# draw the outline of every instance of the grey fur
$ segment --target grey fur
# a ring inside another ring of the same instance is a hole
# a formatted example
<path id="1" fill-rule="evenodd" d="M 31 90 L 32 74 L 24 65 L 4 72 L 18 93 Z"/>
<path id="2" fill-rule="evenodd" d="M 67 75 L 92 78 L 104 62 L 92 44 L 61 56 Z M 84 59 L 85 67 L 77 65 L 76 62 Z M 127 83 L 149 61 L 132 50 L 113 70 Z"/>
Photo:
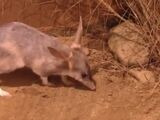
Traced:
<path id="1" fill-rule="evenodd" d="M 89 68 L 88 63 L 86 57 L 82 51 L 80 50 L 82 49 L 76 50 L 72 49 L 71 47 L 63 44 L 55 37 L 45 34 L 32 27 L 22 23 L 18 22 L 11 22 L 0 27 L 0 74 L 10 72 L 20 68 L 27 67 L 31 69 L 34 72 L 41 77 L 42 81 L 44 84 L 48 84 L 47 77 L 50 75 L 58 74 L 61 75 L 67 75 L 72 77 L 79 81 L 88 87 L 93 90 L 95 89 L 95 84 L 91 81 L 91 77 Z M 55 54 L 51 53 L 48 49 L 49 47 L 52 48 L 59 53 L 61 53 L 67 56 L 67 57 L 63 59 L 55 56 Z M 86 73 L 88 75 L 85 80 L 81 77 L 82 73 Z M 70 62 L 74 69 L 70 69 L 70 67 L 66 67 L 70 65 Z M 72 52 L 72 59 L 69 58 L 71 54 Z"/>

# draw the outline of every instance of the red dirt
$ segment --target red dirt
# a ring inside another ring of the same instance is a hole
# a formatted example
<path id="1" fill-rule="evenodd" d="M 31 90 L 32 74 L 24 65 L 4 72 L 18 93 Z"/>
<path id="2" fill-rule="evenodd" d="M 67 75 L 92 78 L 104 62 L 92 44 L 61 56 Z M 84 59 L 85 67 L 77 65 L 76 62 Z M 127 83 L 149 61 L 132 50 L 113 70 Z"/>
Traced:
<path id="1" fill-rule="evenodd" d="M 160 120 L 160 89 L 158 88 L 159 84 L 157 84 L 157 88 L 153 89 L 155 85 L 150 85 L 146 84 L 136 83 L 129 77 L 125 77 L 121 72 L 119 73 L 114 71 L 115 69 L 112 64 L 116 63 L 111 55 L 108 50 L 102 51 L 103 47 L 98 45 L 104 43 L 104 41 L 95 40 L 91 40 L 89 46 L 91 49 L 91 53 L 89 57 L 91 68 L 93 73 L 93 77 L 97 84 L 97 91 L 90 91 L 83 88 L 82 85 L 78 85 L 75 87 L 66 87 L 60 82 L 53 87 L 42 86 L 40 78 L 34 74 L 29 70 L 24 69 L 13 72 L 9 74 L 0 75 L 0 87 L 5 90 L 11 93 L 13 97 L 0 97 L 0 120 Z M 67 25 L 65 26 L 74 27 L 73 21 L 76 18 L 78 22 L 79 17 L 70 17 L 68 13 L 66 15 L 69 22 L 64 22 L 63 17 L 61 20 L 56 18 L 61 17 L 64 12 L 62 9 L 59 14 L 59 9 L 53 17 L 53 10 L 56 11 L 57 7 L 50 5 L 40 7 L 35 4 L 31 5 L 32 0 L 26 1 L 27 5 L 23 0 L 12 1 L 6 0 L 4 2 L 0 2 L 1 13 L 0 16 L 0 24 L 5 23 L 9 21 L 22 21 L 31 25 L 36 26 L 49 26 L 53 24 L 58 23 L 62 26 Z M 98 27 L 96 26 L 91 30 L 99 35 L 103 32 L 101 31 L 99 33 L 93 31 Z M 87 16 L 90 12 L 90 8 L 86 7 L 89 9 L 87 13 L 82 14 Z M 59 78 L 55 78 L 56 82 Z M 68 19 L 69 18 L 73 18 L 73 20 Z M 75 13 L 76 15 L 78 16 L 80 15 Z M 90 20 L 89 23 L 93 23 Z M 94 25 L 97 25 L 96 21 Z M 43 0 L 37 0 L 40 1 L 45 1 Z M 99 15 L 99 9 L 98 12 Z M 87 21 L 88 24 L 88 18 Z"/>

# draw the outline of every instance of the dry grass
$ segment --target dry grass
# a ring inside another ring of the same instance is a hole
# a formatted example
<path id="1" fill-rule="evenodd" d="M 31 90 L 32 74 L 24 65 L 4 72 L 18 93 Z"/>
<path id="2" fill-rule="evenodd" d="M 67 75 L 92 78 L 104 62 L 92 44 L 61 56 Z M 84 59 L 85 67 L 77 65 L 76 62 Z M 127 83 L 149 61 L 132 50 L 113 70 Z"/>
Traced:
<path id="1" fill-rule="evenodd" d="M 142 34 L 144 38 L 146 41 L 146 47 L 147 45 L 150 49 L 150 60 L 149 64 L 153 64 L 157 67 L 159 68 L 160 67 L 159 63 L 160 64 L 160 30 L 160 10 L 159 5 L 160 7 L 160 1 L 158 0 L 145 0 L 141 1 L 137 0 L 133 0 L 131 1 L 126 1 L 127 4 L 130 9 L 131 10 L 133 14 L 134 22 L 139 25 L 141 30 L 143 34 Z"/>
<path id="2" fill-rule="evenodd" d="M 5 0 L 0 2 L 1 16 L 5 15 L 5 12 L 9 9 L 16 7 L 16 4 L 21 3 L 24 5 L 19 8 L 19 10 L 18 17 L 21 17 L 25 19 L 33 16 L 29 16 L 32 14 L 33 15 L 35 11 L 32 12 L 31 8 L 35 8 L 40 6 L 40 9 L 35 9 L 38 10 L 39 17 L 41 17 L 39 21 L 43 22 L 45 18 L 46 19 L 52 20 L 49 25 L 53 26 L 57 24 L 63 29 L 64 28 L 68 30 L 69 28 L 68 27 L 74 28 L 74 30 L 77 26 L 78 22 L 80 14 L 81 15 L 83 19 L 84 25 L 86 28 L 86 33 L 92 31 L 99 33 L 97 25 L 99 25 L 101 28 L 100 32 L 105 32 L 105 31 L 110 24 L 112 24 L 112 21 L 116 20 L 118 22 L 126 21 L 128 19 L 132 20 L 134 22 L 139 25 L 143 36 L 146 41 L 146 46 L 150 48 L 150 61 L 148 65 L 145 66 L 154 66 L 154 69 L 160 69 L 160 13 L 160 1 L 158 0 L 77 0 L 79 1 L 72 0 L 68 0 L 67 2 L 63 0 L 59 1 L 55 0 L 45 0 L 47 1 L 41 0 L 18 0 L 14 2 L 10 2 L 9 0 Z M 21 18 L 16 18 L 19 20 L 19 19 L 23 21 Z"/>
<path id="3" fill-rule="evenodd" d="M 150 48 L 150 57 L 149 55 L 150 60 L 148 64 L 143 67 L 151 68 L 151 67 L 157 70 L 160 70 L 160 32 L 160 10 L 159 5 L 160 7 L 160 1 L 158 0 L 123 0 L 123 5 L 127 6 L 130 11 L 131 14 L 129 16 L 131 21 L 139 25 L 140 27 L 140 31 L 142 31 L 142 37 L 146 40 L 146 44 L 145 46 Z M 126 19 L 116 11 L 108 4 L 103 0 L 98 0 L 104 7 L 117 17 L 122 21 L 126 21 Z M 120 2 L 119 4 L 121 4 Z"/>

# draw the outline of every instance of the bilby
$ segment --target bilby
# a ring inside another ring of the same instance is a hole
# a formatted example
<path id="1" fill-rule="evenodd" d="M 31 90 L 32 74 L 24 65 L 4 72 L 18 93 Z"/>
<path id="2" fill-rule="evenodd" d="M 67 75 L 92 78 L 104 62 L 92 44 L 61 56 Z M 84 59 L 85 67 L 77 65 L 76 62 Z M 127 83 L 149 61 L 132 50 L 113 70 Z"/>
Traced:
<path id="1" fill-rule="evenodd" d="M 23 23 L 17 22 L 12 22 L 4 25 L 0 27 L 0 74 L 12 72 L 12 71 L 25 67 L 30 68 L 35 74 L 39 75 L 44 85 L 49 85 L 50 83 L 48 81 L 48 76 L 53 75 L 69 76 L 73 78 L 92 90 L 95 90 L 96 87 L 94 82 L 93 82 L 90 69 L 85 52 L 85 50 L 81 45 L 81 38 L 83 30 L 82 22 L 82 18 L 80 17 L 79 25 L 77 31 L 75 35 L 75 39 L 71 46 L 66 45 L 61 43 L 59 39 L 41 32 L 35 28 L 32 27 Z"/>

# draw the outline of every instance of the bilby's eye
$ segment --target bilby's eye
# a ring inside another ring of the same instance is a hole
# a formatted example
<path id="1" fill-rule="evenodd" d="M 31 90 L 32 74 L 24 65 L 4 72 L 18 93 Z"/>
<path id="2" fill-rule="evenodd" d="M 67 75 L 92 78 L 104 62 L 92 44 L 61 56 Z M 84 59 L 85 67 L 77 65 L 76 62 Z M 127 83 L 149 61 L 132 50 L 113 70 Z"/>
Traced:
<path id="1" fill-rule="evenodd" d="M 87 76 L 87 74 L 85 73 L 83 73 L 81 74 L 82 78 L 88 77 Z"/>

